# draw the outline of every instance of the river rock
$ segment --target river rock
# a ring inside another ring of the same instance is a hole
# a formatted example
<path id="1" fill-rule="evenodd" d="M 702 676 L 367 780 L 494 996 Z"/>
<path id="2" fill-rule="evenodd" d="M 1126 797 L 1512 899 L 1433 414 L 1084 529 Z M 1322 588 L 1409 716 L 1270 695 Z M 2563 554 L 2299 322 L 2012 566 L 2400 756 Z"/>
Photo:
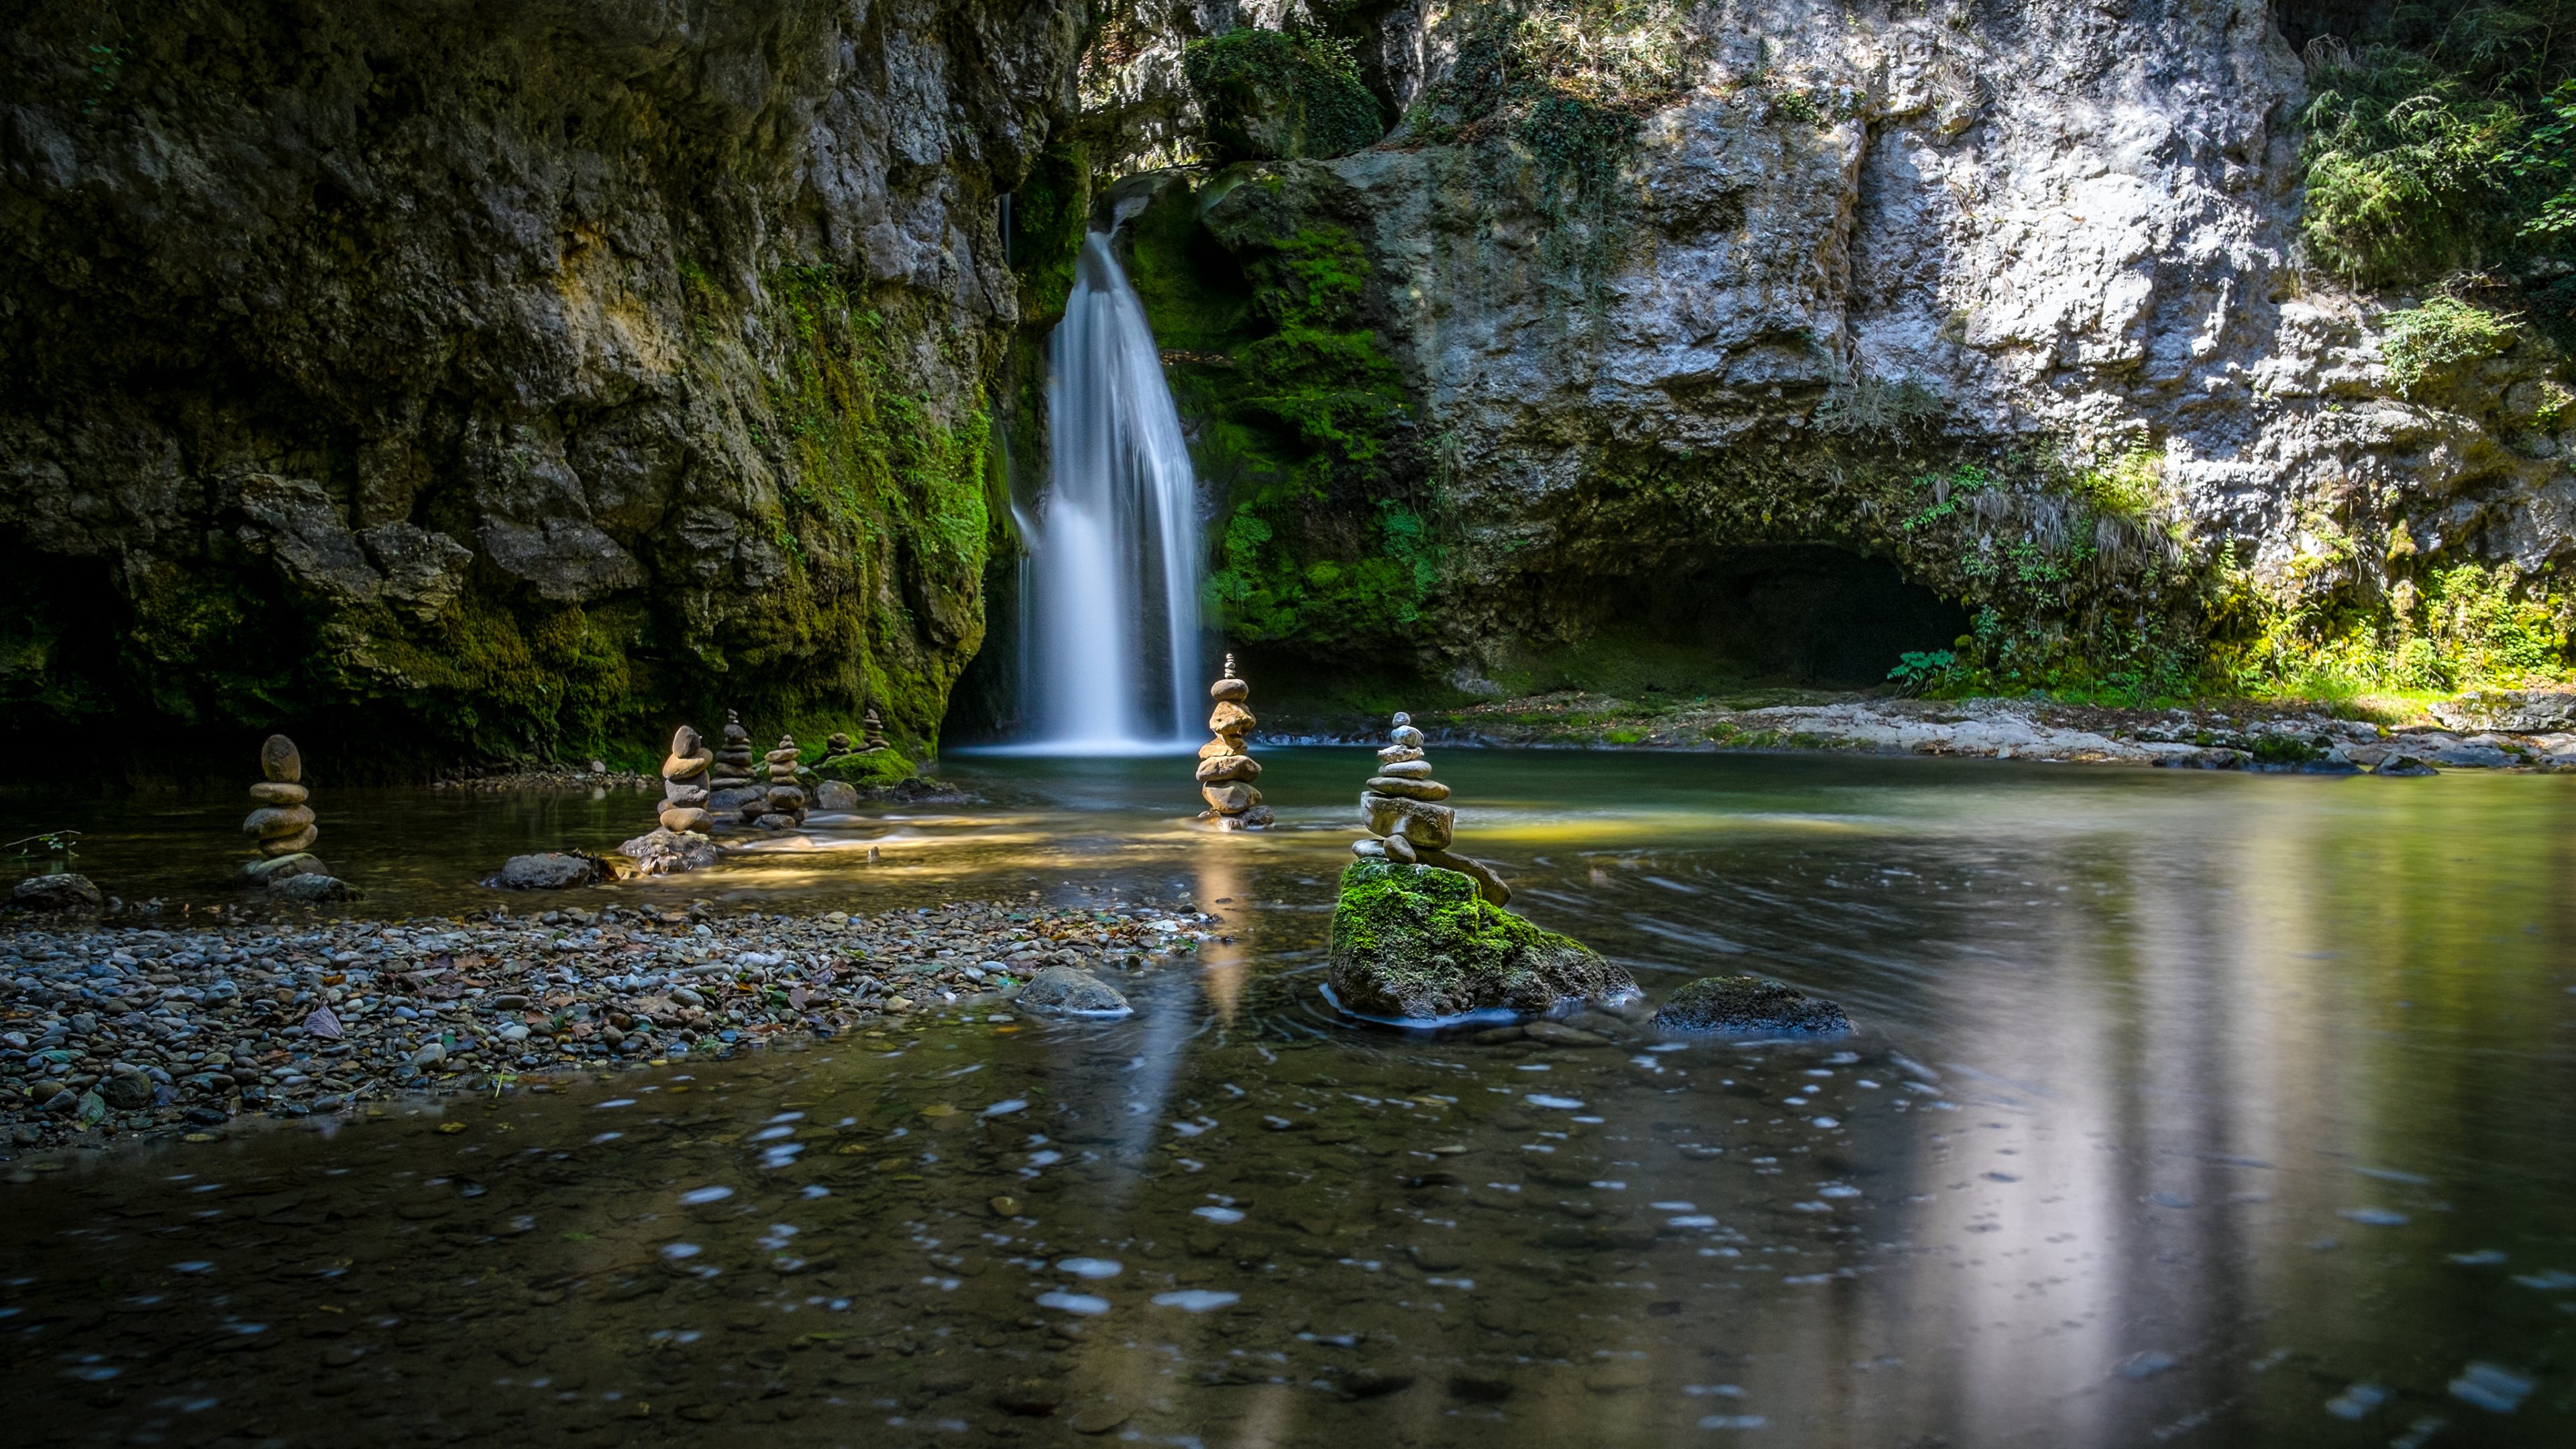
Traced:
<path id="1" fill-rule="evenodd" d="M 347 883 L 326 873 L 297 873 L 273 880 L 266 889 L 271 899 L 283 902 L 308 904 L 351 899 L 357 894 Z"/>
<path id="2" fill-rule="evenodd" d="M 658 876 L 704 869 L 717 863 L 719 852 L 707 836 L 694 832 L 675 832 L 664 827 L 624 842 L 618 848 L 618 854 L 635 863 L 639 873 L 646 876 Z"/>
<path id="3" fill-rule="evenodd" d="M 330 871 L 318 857 L 308 852 L 246 862 L 236 874 L 240 884 L 254 886 L 270 886 L 299 875 L 329 875 Z"/>
<path id="4" fill-rule="evenodd" d="M 2446 728 L 2463 731 L 2500 731 L 2512 733 L 2547 733 L 2576 730 L 2576 692 L 2561 690 L 2476 691 L 2430 705 L 2427 712 Z"/>
<path id="5" fill-rule="evenodd" d="M 1568 1001 L 1616 1002 L 1636 993 L 1629 973 L 1570 938 L 1548 932 L 1483 900 L 1476 880 L 1450 869 L 1361 858 L 1345 868 L 1331 929 L 1327 981 L 1341 1008 L 1362 1016 L 1393 1020 L 1430 1020 L 1493 1007 L 1541 1015 Z"/>
<path id="6" fill-rule="evenodd" d="M 815 787 L 815 807 L 826 812 L 845 812 L 855 810 L 860 803 L 857 789 L 848 782 L 835 779 L 822 779 Z"/>
<path id="7" fill-rule="evenodd" d="M 1808 995 L 1781 983 L 1749 975 L 1709 976 L 1685 984 L 1653 1015 L 1654 1024 L 1669 1030 L 1759 1035 L 1830 1035 L 1848 1032 L 1851 1027 L 1841 1007 L 1832 1001 Z"/>
<path id="8" fill-rule="evenodd" d="M 1374 793 L 1429 802 L 1443 801 L 1449 797 L 1450 789 L 1446 784 L 1425 778 L 1380 775 L 1371 777 L 1366 781 L 1366 789 Z"/>
<path id="9" fill-rule="evenodd" d="M 1014 1000 L 1014 1007 L 1069 1015 L 1112 1016 L 1128 1014 L 1133 1010 L 1121 993 L 1086 970 L 1064 965 L 1050 965 L 1037 972 Z"/>
<path id="10" fill-rule="evenodd" d="M 749 731 L 740 724 L 737 713 L 729 710 L 721 747 L 715 750 L 708 777 L 710 795 L 706 807 L 710 827 L 752 820 L 766 810 L 767 788 L 754 783 L 755 755 L 750 746 Z"/>
<path id="11" fill-rule="evenodd" d="M 242 824 L 243 833 L 256 837 L 261 854 L 271 858 L 306 852 L 318 837 L 314 814 L 307 803 L 308 792 L 301 782 L 300 750 L 283 734 L 273 735 L 264 743 L 259 757 L 264 780 L 250 788 L 255 807 Z"/>
<path id="12" fill-rule="evenodd" d="M 2439 775 L 2439 771 L 2435 766 L 2415 755 L 2400 752 L 2387 755 L 2372 773 L 2383 776 L 2406 777 L 2421 777 Z"/>
<path id="13" fill-rule="evenodd" d="M 105 899 L 101 891 L 85 876 L 67 872 L 25 878 L 16 883 L 12 895 L 13 904 L 27 911 L 70 916 L 98 916 L 105 911 Z"/>
<path id="14" fill-rule="evenodd" d="M 706 746 L 702 736 L 692 726 L 682 725 L 676 730 L 660 773 L 665 783 L 665 799 L 658 813 L 663 831 L 678 833 L 705 830 L 709 820 L 708 806 L 712 793 L 711 782 L 714 754 Z"/>
<path id="15" fill-rule="evenodd" d="M 1201 750 L 1195 776 L 1208 807 L 1198 818 L 1225 830 L 1260 829 L 1274 822 L 1275 815 L 1262 801 L 1262 793 L 1252 782 L 1259 778 L 1263 767 L 1250 756 L 1246 736 L 1257 721 L 1246 705 L 1250 686 L 1236 675 L 1234 656 L 1227 654 L 1221 677 L 1210 686 L 1210 697 L 1216 702 L 1208 723 L 1213 737 Z"/>
<path id="16" fill-rule="evenodd" d="M 577 853 L 551 852 L 511 857 L 487 884 L 498 888 L 520 890 L 563 889 L 592 884 L 606 878 L 609 869 L 595 857 Z"/>
<path id="17" fill-rule="evenodd" d="M 846 731 L 833 731 L 828 736 L 822 758 L 828 760 L 854 753 L 851 738 Z"/>

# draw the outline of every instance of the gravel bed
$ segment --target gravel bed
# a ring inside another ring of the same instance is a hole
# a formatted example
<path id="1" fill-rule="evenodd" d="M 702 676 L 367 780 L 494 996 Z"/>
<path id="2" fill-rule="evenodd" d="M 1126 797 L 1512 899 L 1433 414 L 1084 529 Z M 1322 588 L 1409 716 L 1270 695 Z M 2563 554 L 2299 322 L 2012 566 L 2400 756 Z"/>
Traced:
<path id="1" fill-rule="evenodd" d="M 1115 975 L 1188 957 L 1214 935 L 1215 916 L 1132 904 L 1095 909 L 1048 908 L 1034 902 L 951 904 L 862 915 L 716 915 L 702 903 L 685 912 L 617 907 L 458 919 L 203 927 L 0 925 L 0 1152 L 124 1135 L 215 1126 L 242 1112 L 301 1117 L 401 1091 L 493 1090 L 525 1076 L 727 1053 L 788 1033 L 831 1035 L 922 1010 L 1006 1007 L 1032 973 L 1055 964 Z"/>

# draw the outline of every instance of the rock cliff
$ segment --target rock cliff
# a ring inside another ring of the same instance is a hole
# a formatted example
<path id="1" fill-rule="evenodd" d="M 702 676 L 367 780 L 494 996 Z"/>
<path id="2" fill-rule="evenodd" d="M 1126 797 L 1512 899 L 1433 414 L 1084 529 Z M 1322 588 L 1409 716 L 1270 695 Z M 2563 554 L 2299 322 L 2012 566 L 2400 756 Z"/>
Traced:
<path id="1" fill-rule="evenodd" d="M 142 738 L 243 736 L 290 718 L 340 765 L 575 752 L 646 741 L 733 704 L 766 730 L 852 728 L 868 701 L 907 746 L 935 739 L 948 687 L 983 637 L 982 576 L 990 541 L 987 395 L 1019 314 L 996 203 L 1030 167 L 1062 107 L 1086 23 L 1078 5 L 942 0 L 542 3 L 214 0 L 140 9 L 50 0 L 20 12 L 0 45 L 0 521 L 14 547 L 0 614 L 0 686 L 14 730 L 116 723 Z"/>

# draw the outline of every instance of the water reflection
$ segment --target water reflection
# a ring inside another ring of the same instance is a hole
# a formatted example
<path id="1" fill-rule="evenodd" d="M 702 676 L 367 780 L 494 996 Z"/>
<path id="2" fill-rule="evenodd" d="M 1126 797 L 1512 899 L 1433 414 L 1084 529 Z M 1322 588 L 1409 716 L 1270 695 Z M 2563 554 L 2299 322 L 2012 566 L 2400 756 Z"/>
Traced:
<path id="1" fill-rule="evenodd" d="M 1517 1442 L 2558 1444 L 2576 1430 L 2566 1359 L 2576 1318 L 2575 996 L 2566 890 L 2575 798 L 2558 777 L 2235 778 L 1898 762 L 1462 753 L 1444 757 L 1472 850 L 1501 860 L 1528 912 L 1621 958 L 1654 993 L 1708 968 L 1761 970 L 1844 1000 L 1864 1030 L 1847 1042 L 1757 1046 L 1664 1041 L 1629 1019 L 1578 1017 L 1605 1045 L 1378 1035 L 1335 1020 L 1314 990 L 1359 751 L 1273 751 L 1263 787 L 1287 826 L 1271 837 L 1197 833 L 1166 762 L 976 762 L 960 768 L 985 803 L 819 826 L 814 837 L 884 849 L 768 853 L 674 888 L 730 900 L 880 907 L 943 893 L 1195 899 L 1234 937 L 1196 965 L 1129 981 L 1133 1020 L 1069 1025 L 953 1018 L 882 1036 L 309 1129 L 84 1156 L 7 1188 L 5 1339 L 32 1438 L 269 1439 L 758 1433 L 811 1442 L 936 1442 L 993 1432 L 1230 1444 Z M 462 855 L 538 829 L 507 804 L 384 797 L 377 823 L 346 830 L 347 874 L 411 853 L 374 905 L 478 906 Z M 176 858 L 142 826 L 99 852 Z M 571 805 L 545 828 L 633 828 Z"/>

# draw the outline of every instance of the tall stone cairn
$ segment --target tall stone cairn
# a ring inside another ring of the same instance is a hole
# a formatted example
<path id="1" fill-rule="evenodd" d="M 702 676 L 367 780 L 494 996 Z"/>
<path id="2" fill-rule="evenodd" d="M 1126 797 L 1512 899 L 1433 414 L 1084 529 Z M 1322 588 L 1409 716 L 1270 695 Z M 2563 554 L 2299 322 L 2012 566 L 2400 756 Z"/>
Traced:
<path id="1" fill-rule="evenodd" d="M 319 836 L 314 814 L 307 803 L 309 792 L 301 782 L 301 762 L 299 749 L 283 735 L 272 735 L 264 744 L 259 758 L 264 779 L 249 788 L 255 808 L 243 821 L 243 832 L 256 838 L 262 855 L 273 859 L 307 852 Z"/>
<path id="2" fill-rule="evenodd" d="M 1198 817 L 1226 830 L 1259 829 L 1273 823 L 1275 816 L 1253 782 L 1259 778 L 1263 767 L 1249 755 L 1244 736 L 1258 722 L 1246 706 L 1249 685 L 1236 675 L 1233 655 L 1228 654 L 1222 676 L 1210 686 L 1210 696 L 1216 703 L 1208 724 L 1215 738 L 1200 749 L 1196 777 L 1209 808 Z"/>
<path id="3" fill-rule="evenodd" d="M 712 822 L 751 821 L 766 811 L 766 789 L 753 780 L 756 759 L 747 729 L 742 726 L 735 711 L 728 711 L 722 746 L 715 751 L 709 775 L 710 797 L 706 808 Z"/>
<path id="4" fill-rule="evenodd" d="M 1451 853 L 1456 810 L 1445 803 L 1451 793 L 1448 786 L 1432 778 L 1433 768 L 1422 747 L 1424 738 L 1405 712 L 1394 714 L 1390 746 L 1380 749 L 1378 772 L 1366 781 L 1360 800 L 1362 820 L 1370 835 L 1353 843 L 1354 855 L 1449 869 L 1474 879 L 1481 897 L 1497 907 L 1509 902 L 1509 887 L 1489 864 Z"/>
<path id="5" fill-rule="evenodd" d="M 874 706 L 868 706 L 863 715 L 863 743 L 859 753 L 875 754 L 889 748 L 879 713 Z"/>
<path id="6" fill-rule="evenodd" d="M 676 834 L 706 831 L 710 818 L 707 806 L 711 796 L 711 771 L 715 760 L 698 731 L 684 724 L 677 729 L 661 771 L 667 794 L 658 814 L 663 828 Z"/>
<path id="7" fill-rule="evenodd" d="M 755 820 L 764 829 L 784 829 L 802 823 L 807 813 L 807 793 L 800 783 L 798 765 L 801 751 L 791 736 L 782 736 L 778 747 L 766 753 L 769 781 L 764 802 L 766 809 Z"/>

